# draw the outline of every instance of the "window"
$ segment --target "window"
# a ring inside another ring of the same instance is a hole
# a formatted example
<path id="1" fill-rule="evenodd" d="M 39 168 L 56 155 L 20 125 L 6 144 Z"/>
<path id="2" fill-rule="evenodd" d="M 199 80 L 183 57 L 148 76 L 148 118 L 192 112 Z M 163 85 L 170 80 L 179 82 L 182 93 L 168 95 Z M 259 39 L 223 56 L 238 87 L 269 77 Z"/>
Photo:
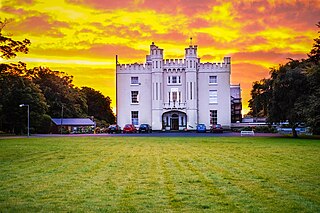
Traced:
<path id="1" fill-rule="evenodd" d="M 137 77 L 131 77 L 131 83 L 132 85 L 136 85 L 139 84 L 139 78 Z"/>
<path id="2" fill-rule="evenodd" d="M 209 84 L 217 84 L 217 76 L 209 76 Z"/>
<path id="3" fill-rule="evenodd" d="M 177 76 L 172 76 L 172 83 L 175 84 L 177 83 Z"/>
<path id="4" fill-rule="evenodd" d="M 218 103 L 217 96 L 217 90 L 209 90 L 209 103 Z"/>
<path id="5" fill-rule="evenodd" d="M 217 124 L 217 110 L 210 110 L 210 125 Z"/>
<path id="6" fill-rule="evenodd" d="M 181 84 L 181 76 L 168 76 L 168 84 Z"/>
<path id="7" fill-rule="evenodd" d="M 162 84 L 160 82 L 160 87 L 159 90 L 160 90 L 159 93 L 160 91 L 159 97 L 161 101 L 162 99 Z"/>
<path id="8" fill-rule="evenodd" d="M 158 100 L 158 83 L 156 83 L 156 100 Z"/>
<path id="9" fill-rule="evenodd" d="M 138 115 L 138 111 L 131 111 L 131 116 L 132 124 L 134 125 L 138 125 L 139 123 Z"/>
<path id="10" fill-rule="evenodd" d="M 192 90 L 193 92 L 192 88 L 193 90 L 192 86 L 192 82 L 190 82 L 190 100 L 192 100 Z"/>
<path id="11" fill-rule="evenodd" d="M 177 100 L 177 92 L 175 91 L 176 92 L 172 92 L 172 99 L 175 103 Z"/>
<path id="12" fill-rule="evenodd" d="M 131 97 L 132 103 L 139 103 L 139 92 L 137 91 L 131 91 Z"/>

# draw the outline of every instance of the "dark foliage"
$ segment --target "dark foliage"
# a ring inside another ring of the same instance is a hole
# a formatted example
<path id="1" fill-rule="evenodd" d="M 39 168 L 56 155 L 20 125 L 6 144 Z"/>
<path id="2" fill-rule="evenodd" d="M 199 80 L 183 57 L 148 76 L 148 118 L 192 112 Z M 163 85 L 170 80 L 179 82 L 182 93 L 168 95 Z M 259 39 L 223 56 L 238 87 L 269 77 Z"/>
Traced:
<path id="1" fill-rule="evenodd" d="M 107 122 L 109 124 L 113 124 L 115 121 L 115 117 L 110 106 L 112 100 L 108 97 L 106 97 L 100 92 L 88 87 L 82 87 L 81 91 L 85 96 L 86 102 L 88 105 L 88 110 L 87 114 L 94 117 L 96 119 Z"/>
<path id="2" fill-rule="evenodd" d="M 85 117 L 94 116 L 102 120 L 98 123 L 113 123 L 115 119 L 110 106 L 111 100 L 109 97 L 105 97 L 99 92 L 87 87 L 81 90 L 72 84 L 73 77 L 58 71 L 53 71 L 48 68 L 40 67 L 36 67 L 32 69 L 27 69 L 25 63 L 21 62 L 17 63 L 4 63 L 0 64 L 0 131 L 18 134 L 26 133 L 27 125 L 27 111 L 26 107 L 19 107 L 20 104 L 28 104 L 30 108 L 30 132 L 41 133 L 50 133 L 51 117 L 61 117 L 63 108 L 63 117 Z M 15 57 L 17 53 L 28 53 L 28 46 L 31 42 L 27 39 L 21 41 L 16 41 L 11 38 L 2 35 L 1 30 L 8 22 L 7 20 L 3 21 L 0 20 L 0 46 L 1 58 L 8 59 Z"/>
<path id="3" fill-rule="evenodd" d="M 276 68 L 271 69 L 270 78 L 259 81 L 253 83 L 253 87 L 251 91 L 251 99 L 249 102 L 250 114 L 256 116 L 267 116 L 270 123 L 284 122 L 288 121 L 293 133 L 293 137 L 298 137 L 295 128 L 303 122 L 312 128 L 314 134 L 320 134 L 320 65 L 319 61 L 320 57 L 320 37 L 315 39 L 315 43 L 307 59 L 297 60 L 290 59 L 289 62 Z M 316 26 L 320 27 L 320 23 Z"/>

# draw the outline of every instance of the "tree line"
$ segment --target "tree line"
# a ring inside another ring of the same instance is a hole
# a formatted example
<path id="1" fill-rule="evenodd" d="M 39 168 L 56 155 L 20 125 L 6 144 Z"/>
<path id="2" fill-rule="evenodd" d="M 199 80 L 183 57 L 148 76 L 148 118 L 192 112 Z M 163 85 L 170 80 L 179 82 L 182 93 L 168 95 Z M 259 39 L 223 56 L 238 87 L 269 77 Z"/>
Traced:
<path id="1" fill-rule="evenodd" d="M 87 87 L 78 88 L 73 85 L 73 77 L 63 72 L 51 70 L 49 67 L 35 67 L 31 69 L 27 68 L 26 63 L 20 62 L 16 63 L 0 63 L 0 132 L 20 134 L 26 131 L 27 125 L 27 116 L 26 109 L 18 105 L 27 103 L 30 107 L 30 128 L 31 132 L 42 133 L 50 133 L 51 118 L 62 116 L 61 111 L 63 106 L 63 117 L 67 118 L 88 117 L 93 117 L 99 126 L 106 126 L 115 122 L 115 116 L 110 106 L 112 101 L 109 97 L 105 97 L 102 93 L 91 88 Z M 0 21 L 0 57 L 4 59 L 11 59 L 17 56 L 17 53 L 23 53 L 27 54 L 29 50 L 28 47 L 32 43 L 27 38 L 22 41 L 17 41 L 3 34 L 2 30 L 8 22 L 8 20 Z"/>
<path id="2" fill-rule="evenodd" d="M 292 129 L 293 137 L 297 137 L 296 127 L 303 124 L 311 128 L 314 134 L 320 134 L 320 36 L 314 39 L 314 43 L 312 48 L 306 59 L 296 60 L 291 59 L 285 64 L 281 64 L 276 68 L 271 68 L 269 78 L 264 78 L 253 83 L 251 94 L 251 98 L 249 101 L 250 115 L 257 117 L 267 117 L 267 121 L 270 123 L 274 123 L 287 122 Z M 317 27 L 320 28 L 320 22 L 318 22 Z"/>

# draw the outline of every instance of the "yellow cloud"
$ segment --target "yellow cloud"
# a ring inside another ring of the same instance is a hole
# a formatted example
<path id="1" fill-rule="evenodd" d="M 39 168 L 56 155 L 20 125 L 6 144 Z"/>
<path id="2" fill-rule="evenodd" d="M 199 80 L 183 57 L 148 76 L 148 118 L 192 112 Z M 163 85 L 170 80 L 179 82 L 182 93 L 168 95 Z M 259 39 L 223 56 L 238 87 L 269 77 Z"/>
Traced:
<path id="1" fill-rule="evenodd" d="M 267 42 L 263 44 L 257 44 L 251 45 L 246 48 L 247 50 L 252 52 L 261 50 L 266 51 L 274 50 L 278 50 L 278 52 L 291 53 L 306 53 L 310 51 L 312 44 L 313 40 L 316 36 L 316 31 L 306 31 L 302 32 L 296 31 L 292 29 L 283 27 L 278 27 L 276 28 L 269 28 L 265 30 L 255 33 L 250 37 L 257 37 L 259 36 L 265 39 Z"/>

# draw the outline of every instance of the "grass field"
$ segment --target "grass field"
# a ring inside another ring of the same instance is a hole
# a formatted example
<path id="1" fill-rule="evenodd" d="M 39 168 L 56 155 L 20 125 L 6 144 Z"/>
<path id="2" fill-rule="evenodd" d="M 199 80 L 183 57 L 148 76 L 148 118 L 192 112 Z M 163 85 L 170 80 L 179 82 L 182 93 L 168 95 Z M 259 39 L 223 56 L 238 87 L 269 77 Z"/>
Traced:
<path id="1" fill-rule="evenodd" d="M 231 137 L 193 138 L 101 137 L 62 137 L 52 138 L 0 139 L 0 212 L 60 211 L 89 212 L 103 211 L 116 212 L 206 212 L 226 211 L 239 212 L 320 212 L 320 140 L 314 140 L 252 137 L 244 138 Z"/>

